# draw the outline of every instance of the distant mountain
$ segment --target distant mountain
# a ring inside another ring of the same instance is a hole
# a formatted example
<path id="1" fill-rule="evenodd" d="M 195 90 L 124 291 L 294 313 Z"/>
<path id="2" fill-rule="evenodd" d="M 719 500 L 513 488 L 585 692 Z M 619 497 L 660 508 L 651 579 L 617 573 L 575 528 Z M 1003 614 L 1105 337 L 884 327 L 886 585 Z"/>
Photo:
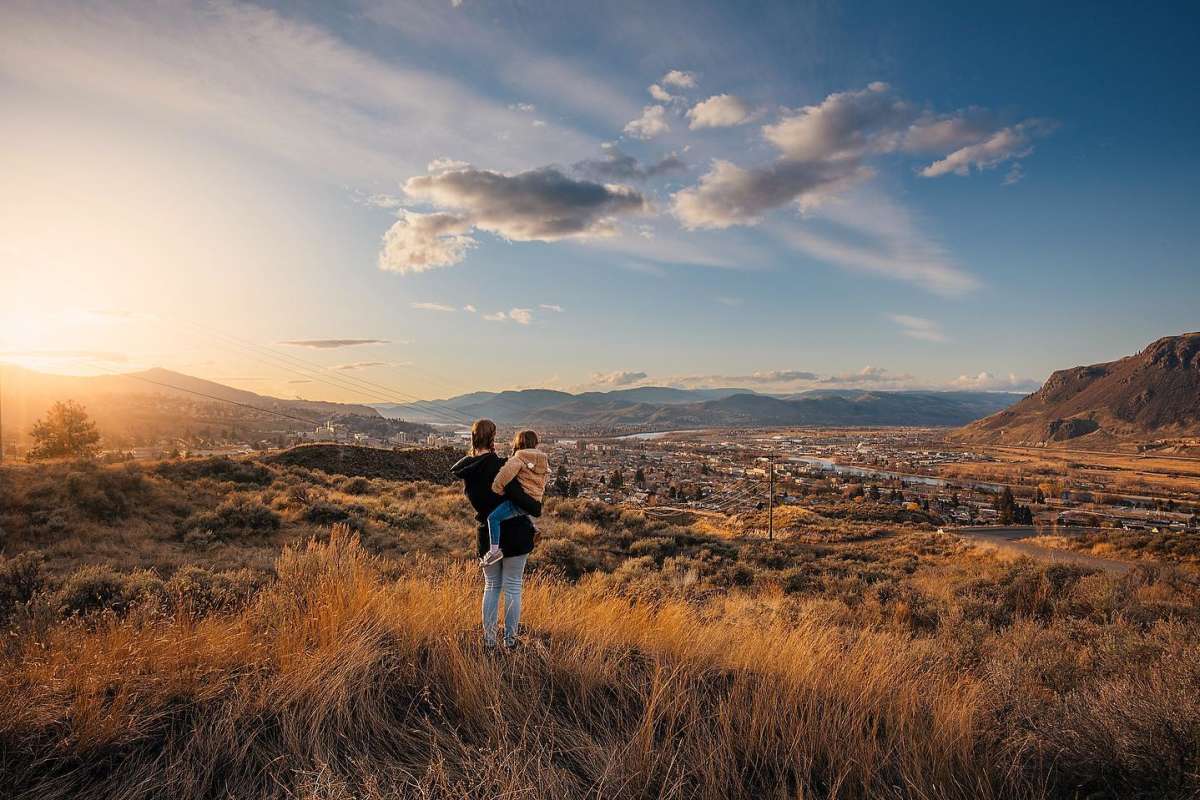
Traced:
<path id="1" fill-rule="evenodd" d="M 882 425 L 957 426 L 994 412 L 1017 400 L 1019 395 L 959 392 L 873 392 L 853 390 L 815 392 L 779 397 L 738 389 L 687 390 L 664 387 L 639 388 L 577 394 L 548 390 L 523 390 L 489 394 L 477 393 L 430 402 L 374 406 L 387 416 L 431 422 L 459 422 L 484 416 L 505 424 L 522 424 L 553 429 L 582 428 L 600 431 L 639 428 L 681 429 L 690 427 L 792 425 Z"/>
<path id="2" fill-rule="evenodd" d="M 972 423 L 955 433 L 955 437 L 967 442 L 1029 444 L 1071 442 L 1073 446 L 1096 447 L 1138 441 L 1200 436 L 1200 332 L 1160 338 L 1138 354 L 1107 363 L 1063 369 L 1052 374 L 1041 389 L 1010 408 Z"/>
<path id="3" fill-rule="evenodd" d="M 365 405 L 274 398 L 160 368 L 121 374 L 93 376 L 66 376 L 41 373 L 8 364 L 0 364 L 0 400 L 6 432 L 27 432 L 33 422 L 42 417 L 55 401 L 71 399 L 83 404 L 104 433 L 139 440 L 211 430 L 215 432 L 232 430 L 257 431 L 303 426 L 299 420 L 325 421 L 328 417 L 347 415 L 384 421 L 378 411 Z M 293 425 L 278 413 L 299 418 Z"/>

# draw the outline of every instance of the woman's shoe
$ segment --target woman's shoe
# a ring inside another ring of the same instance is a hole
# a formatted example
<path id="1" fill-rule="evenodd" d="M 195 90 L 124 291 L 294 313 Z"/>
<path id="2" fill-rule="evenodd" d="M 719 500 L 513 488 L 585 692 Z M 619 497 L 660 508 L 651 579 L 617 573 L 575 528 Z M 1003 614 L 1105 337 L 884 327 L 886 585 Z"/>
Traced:
<path id="1" fill-rule="evenodd" d="M 480 560 L 481 567 L 487 567 L 498 562 L 503 559 L 503 553 L 498 550 L 489 550 Z"/>

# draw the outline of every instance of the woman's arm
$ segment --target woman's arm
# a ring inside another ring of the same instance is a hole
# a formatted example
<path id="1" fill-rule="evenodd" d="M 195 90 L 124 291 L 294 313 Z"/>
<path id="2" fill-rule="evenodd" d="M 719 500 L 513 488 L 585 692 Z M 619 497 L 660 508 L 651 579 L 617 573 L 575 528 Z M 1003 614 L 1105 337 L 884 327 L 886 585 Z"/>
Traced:
<path id="1" fill-rule="evenodd" d="M 492 483 L 492 491 L 499 495 L 504 495 L 504 487 L 514 480 L 522 465 L 521 459 L 514 457 L 510 457 L 500 469 L 497 474 Z"/>
<path id="2" fill-rule="evenodd" d="M 540 517 L 542 512 L 542 503 L 530 497 L 524 490 L 519 481 L 512 480 L 504 488 L 504 497 L 520 508 L 531 516 Z"/>

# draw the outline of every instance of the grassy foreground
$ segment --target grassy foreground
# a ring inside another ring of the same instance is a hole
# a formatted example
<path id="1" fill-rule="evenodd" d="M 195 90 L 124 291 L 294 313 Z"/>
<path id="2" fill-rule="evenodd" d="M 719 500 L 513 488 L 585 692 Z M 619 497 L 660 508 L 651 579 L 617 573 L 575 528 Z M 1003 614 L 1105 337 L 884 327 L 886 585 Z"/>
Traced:
<path id="1" fill-rule="evenodd" d="M 932 649 L 892 632 L 848 632 L 810 618 L 786 626 L 700 620 L 692 607 L 677 603 L 638 604 L 553 580 L 532 580 L 527 598 L 528 645 L 515 655 L 489 656 L 478 645 L 476 571 L 419 559 L 405 575 L 386 580 L 350 531 L 340 527 L 327 541 L 281 554 L 275 582 L 242 611 L 232 615 L 142 614 L 52 626 L 2 668 L 0 687 L 8 711 L 0 721 L 0 771 L 4 796 L 48 798 L 350 797 L 1030 797 L 1064 793 L 1050 765 L 1004 735 L 1011 699 L 995 695 L 984 681 L 947 672 Z M 1064 767 L 1087 750 L 1171 732 L 1138 729 L 1173 719 L 1197 720 L 1194 664 L 1184 682 L 1163 663 L 1139 680 L 1106 686 L 1058 733 Z M 1195 731 L 1160 739 L 1141 755 L 1183 792 L 1195 786 Z"/>
<path id="2" fill-rule="evenodd" d="M 1189 568 L 1142 567 L 1120 578 L 1073 566 L 1003 561 L 880 505 L 826 503 L 785 515 L 773 543 L 707 522 L 678 526 L 598 503 L 553 499 L 539 524 L 545 537 L 531 559 L 525 611 L 526 647 L 514 654 L 486 655 L 478 632 L 479 572 L 470 564 L 474 524 L 460 491 L 427 483 L 337 475 L 309 467 L 213 460 L 135 467 L 58 464 L 0 471 L 0 798 L 574 798 L 1195 798 L 1200 792 L 1200 582 Z"/>

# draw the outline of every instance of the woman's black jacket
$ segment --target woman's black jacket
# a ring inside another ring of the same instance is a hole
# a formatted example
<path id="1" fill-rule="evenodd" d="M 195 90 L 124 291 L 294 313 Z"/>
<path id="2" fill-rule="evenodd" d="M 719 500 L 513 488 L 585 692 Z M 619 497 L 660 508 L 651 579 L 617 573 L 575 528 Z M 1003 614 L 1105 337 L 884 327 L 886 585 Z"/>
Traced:
<path id="1" fill-rule="evenodd" d="M 501 467 L 506 461 L 490 451 L 483 454 L 464 457 L 451 468 L 451 472 L 464 482 L 464 492 L 476 512 L 477 526 L 477 551 L 481 557 L 489 547 L 487 515 L 506 499 L 533 516 L 541 516 L 542 502 L 531 499 L 516 480 L 507 484 L 503 498 L 492 491 L 492 484 Z M 501 526 L 500 546 L 504 555 L 509 557 L 527 554 L 533 550 L 535 529 L 529 517 L 520 516 L 504 521 Z"/>

